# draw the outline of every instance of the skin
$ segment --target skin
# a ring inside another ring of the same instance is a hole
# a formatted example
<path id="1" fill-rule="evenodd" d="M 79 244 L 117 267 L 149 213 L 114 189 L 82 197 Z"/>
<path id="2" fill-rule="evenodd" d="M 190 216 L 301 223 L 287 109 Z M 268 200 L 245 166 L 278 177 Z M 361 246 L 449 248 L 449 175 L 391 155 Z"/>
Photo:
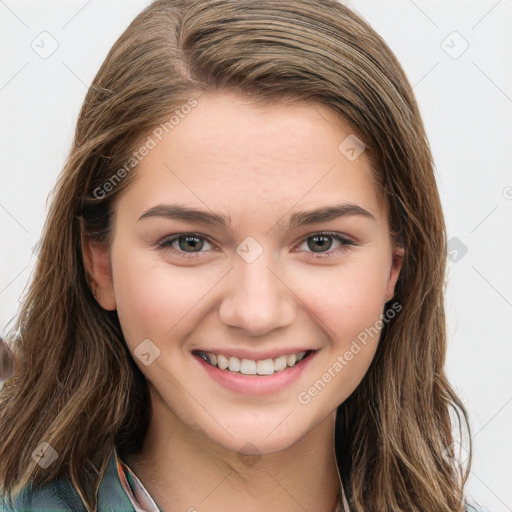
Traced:
<path id="1" fill-rule="evenodd" d="M 298 400 L 298 394 L 310 388 L 365 329 L 376 324 L 393 294 L 404 253 L 390 242 L 387 206 L 372 180 L 366 152 L 351 162 L 337 147 L 352 131 L 335 113 L 323 107 L 303 103 L 263 106 L 226 92 L 198 96 L 198 105 L 139 164 L 135 180 L 117 201 L 113 220 L 114 236 L 110 249 L 89 244 L 86 257 L 95 285 L 96 298 L 105 310 L 116 309 L 131 354 L 147 338 L 161 351 L 149 367 L 133 356 L 149 383 L 152 411 L 150 425 L 141 456 L 126 460 L 161 508 L 168 512 L 198 509 L 202 512 L 243 510 L 332 511 L 341 485 L 334 456 L 334 425 L 336 408 L 353 392 L 367 371 L 377 348 L 378 336 L 370 337 L 366 345 L 306 405 Z M 284 354 L 305 346 L 317 351 L 297 380 L 275 393 L 255 396 L 228 390 L 212 379 L 191 352 L 195 349 L 242 348 L 257 352 L 276 349 Z M 232 217 L 232 231 L 188 221 L 159 217 L 137 219 L 155 205 L 176 203 Z M 374 219 L 354 214 L 289 230 L 286 226 L 290 214 L 340 203 L 353 203 L 370 212 Z M 175 234 L 200 234 L 199 249 L 175 242 L 171 248 L 158 248 L 158 241 Z M 250 235 L 264 251 L 249 264 L 235 250 Z M 344 246 L 330 237 L 316 253 L 311 236 L 325 231 L 338 233 L 358 245 Z M 315 257 L 323 251 L 329 258 Z"/>

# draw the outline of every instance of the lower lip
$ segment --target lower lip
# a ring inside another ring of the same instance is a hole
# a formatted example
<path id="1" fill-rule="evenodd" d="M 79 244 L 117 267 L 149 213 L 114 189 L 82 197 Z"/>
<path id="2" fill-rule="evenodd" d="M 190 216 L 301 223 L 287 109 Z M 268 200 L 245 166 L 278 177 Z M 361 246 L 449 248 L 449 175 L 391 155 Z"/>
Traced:
<path id="1" fill-rule="evenodd" d="M 227 389 L 243 394 L 254 395 L 263 395 L 277 392 L 290 385 L 297 380 L 302 373 L 309 365 L 317 352 L 313 352 L 299 363 L 294 366 L 267 376 L 247 375 L 231 372 L 227 370 L 222 370 L 217 367 L 211 365 L 198 356 L 194 356 L 200 365 L 201 364 L 210 377 Z"/>

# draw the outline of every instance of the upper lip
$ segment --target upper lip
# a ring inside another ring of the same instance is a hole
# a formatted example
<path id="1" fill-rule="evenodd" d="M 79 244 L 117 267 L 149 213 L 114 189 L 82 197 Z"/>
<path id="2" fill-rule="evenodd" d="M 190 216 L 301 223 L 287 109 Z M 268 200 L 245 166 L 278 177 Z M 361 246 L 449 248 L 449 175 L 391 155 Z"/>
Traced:
<path id="1" fill-rule="evenodd" d="M 302 352 L 310 352 L 315 351 L 315 349 L 300 347 L 299 348 L 285 349 L 274 349 L 260 352 L 256 352 L 244 349 L 236 348 L 231 349 L 203 348 L 194 349 L 192 352 L 203 352 L 212 353 L 217 355 L 221 354 L 225 356 L 231 356 L 236 357 L 241 360 L 242 359 L 257 360 L 255 361 L 262 360 L 295 354 Z"/>

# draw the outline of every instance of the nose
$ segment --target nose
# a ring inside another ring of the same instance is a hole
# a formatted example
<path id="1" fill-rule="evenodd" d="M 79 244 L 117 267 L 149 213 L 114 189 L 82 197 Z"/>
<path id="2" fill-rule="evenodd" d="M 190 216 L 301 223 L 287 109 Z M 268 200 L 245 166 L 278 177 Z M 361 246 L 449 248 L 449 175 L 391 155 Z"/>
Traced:
<path id="1" fill-rule="evenodd" d="M 224 324 L 242 329 L 254 336 L 260 336 L 268 333 L 275 329 L 285 327 L 292 324 L 296 317 L 297 303 L 290 283 L 286 283 L 276 270 L 270 268 L 270 258 L 265 257 L 266 251 L 250 264 L 236 254 L 234 261 L 234 267 L 228 275 L 229 282 L 228 289 L 220 307 L 219 314 Z"/>

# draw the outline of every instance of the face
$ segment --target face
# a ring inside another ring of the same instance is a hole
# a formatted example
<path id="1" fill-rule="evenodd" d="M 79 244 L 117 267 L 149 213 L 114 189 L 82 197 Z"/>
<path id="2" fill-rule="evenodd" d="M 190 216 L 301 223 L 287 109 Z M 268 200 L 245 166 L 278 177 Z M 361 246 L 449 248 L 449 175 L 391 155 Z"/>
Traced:
<path id="1" fill-rule="evenodd" d="M 126 343 L 150 386 L 154 422 L 187 432 L 201 431 L 206 438 L 232 451 L 249 450 L 248 445 L 265 454 L 287 449 L 323 423 L 360 383 L 376 351 L 385 303 L 392 298 L 402 259 L 392 246 L 387 222 L 388 211 L 373 182 L 366 153 L 347 150 L 353 133 L 330 110 L 307 104 L 260 106 L 228 93 L 217 93 L 198 97 L 198 104 L 140 162 L 135 180 L 117 201 L 113 222 L 114 236 L 110 249 L 90 247 L 88 256 L 97 287 L 96 296 L 104 309 L 117 309 Z"/>

